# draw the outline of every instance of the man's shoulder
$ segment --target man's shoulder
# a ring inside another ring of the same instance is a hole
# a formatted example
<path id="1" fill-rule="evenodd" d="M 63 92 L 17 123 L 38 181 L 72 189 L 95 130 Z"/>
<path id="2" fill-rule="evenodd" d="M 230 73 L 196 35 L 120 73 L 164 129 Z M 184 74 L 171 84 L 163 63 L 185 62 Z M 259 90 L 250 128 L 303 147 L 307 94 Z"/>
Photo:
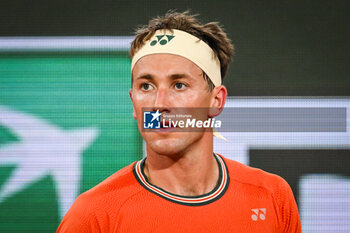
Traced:
<path id="1" fill-rule="evenodd" d="M 133 174 L 133 168 L 134 162 L 128 166 L 116 172 L 94 187 L 78 196 L 78 197 L 63 219 L 57 231 L 58 232 L 88 232 L 92 229 L 99 231 L 100 227 L 108 227 L 109 222 L 106 220 L 106 216 L 118 214 L 118 211 L 125 202 L 130 198 L 140 192 L 141 189 L 136 180 Z"/>
<path id="2" fill-rule="evenodd" d="M 91 204 L 95 203 L 97 206 L 101 203 L 107 204 L 106 201 L 109 200 L 114 203 L 113 205 L 120 203 L 127 199 L 135 193 L 139 192 L 140 188 L 133 174 L 133 169 L 135 162 L 118 171 L 113 174 L 94 187 L 81 194 L 77 199 L 77 201 Z"/>
<path id="3" fill-rule="evenodd" d="M 224 157 L 224 160 L 228 168 L 229 173 L 230 181 L 239 183 L 243 185 L 254 187 L 258 189 L 262 189 L 266 190 L 271 193 L 279 192 L 283 189 L 290 189 L 288 183 L 281 177 L 275 174 L 270 173 L 261 169 L 252 167 L 230 159 Z"/>

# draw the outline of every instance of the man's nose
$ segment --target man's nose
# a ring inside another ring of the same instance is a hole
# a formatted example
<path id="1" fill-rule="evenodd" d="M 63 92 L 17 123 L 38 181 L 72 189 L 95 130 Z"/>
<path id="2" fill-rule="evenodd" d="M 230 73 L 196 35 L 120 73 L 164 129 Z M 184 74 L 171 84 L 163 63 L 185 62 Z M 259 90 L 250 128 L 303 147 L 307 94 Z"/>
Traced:
<path id="1" fill-rule="evenodd" d="M 168 102 L 169 101 L 168 90 L 167 90 L 164 88 L 159 88 L 157 91 L 154 104 L 154 108 L 160 108 L 169 107 Z"/>

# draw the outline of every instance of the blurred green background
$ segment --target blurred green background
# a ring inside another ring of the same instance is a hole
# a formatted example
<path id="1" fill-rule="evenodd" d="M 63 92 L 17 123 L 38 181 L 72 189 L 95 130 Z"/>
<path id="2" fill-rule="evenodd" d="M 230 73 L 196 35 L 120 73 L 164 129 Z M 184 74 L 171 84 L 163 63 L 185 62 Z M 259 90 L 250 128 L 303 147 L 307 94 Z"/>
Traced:
<path id="1" fill-rule="evenodd" d="M 125 51 L 114 53 L 28 53 L 4 54 L 0 55 L 0 158 L 0 189 L 4 189 L 5 183 L 19 184 L 21 189 L 0 201 L 0 232 L 54 232 L 60 221 L 62 208 L 59 201 L 60 196 L 58 192 L 60 187 L 55 183 L 53 171 L 43 171 L 44 175 L 25 184 L 22 180 L 11 180 L 11 176 L 22 169 L 19 163 L 6 162 L 1 159 L 12 156 L 6 148 L 12 145 L 18 148 L 26 140 L 19 136 L 5 120 L 15 120 L 8 117 L 8 112 L 13 111 L 17 114 L 24 114 L 24 119 L 32 117 L 67 133 L 71 130 L 82 129 L 93 127 L 98 131 L 96 138 L 78 155 L 81 159 L 81 163 L 77 168 L 68 162 L 64 164 L 67 174 L 72 170 L 81 170 L 81 182 L 77 184 L 79 193 L 87 190 L 118 170 L 134 161 L 142 158 L 142 141 L 137 130 L 137 126 L 132 116 L 132 107 L 128 92 L 130 88 L 130 61 Z M 33 173 L 37 170 L 46 167 L 45 161 L 47 154 L 39 148 L 51 145 L 40 145 L 40 140 L 45 141 L 45 137 L 34 133 L 29 136 L 38 139 L 37 145 L 33 141 L 26 149 L 18 149 L 14 152 L 13 157 L 19 157 L 23 155 L 25 159 L 36 160 L 27 152 L 35 147 L 38 153 L 33 155 L 41 160 L 40 164 L 32 163 L 28 173 Z M 70 161 L 69 147 L 62 143 L 63 153 L 57 151 L 52 159 L 62 157 Z M 24 131 L 31 125 L 22 125 Z M 78 140 L 70 143 L 78 144 Z M 41 130 L 37 124 L 37 131 Z"/>

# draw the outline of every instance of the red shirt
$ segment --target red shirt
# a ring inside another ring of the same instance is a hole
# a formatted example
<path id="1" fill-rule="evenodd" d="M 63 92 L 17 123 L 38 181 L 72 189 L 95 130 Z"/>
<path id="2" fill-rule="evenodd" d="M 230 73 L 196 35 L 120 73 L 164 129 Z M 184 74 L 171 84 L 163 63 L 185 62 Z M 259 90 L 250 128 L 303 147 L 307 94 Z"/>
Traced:
<path id="1" fill-rule="evenodd" d="M 63 219 L 57 231 L 58 233 L 72 232 L 76 233 L 83 232 L 139 232 L 166 233 L 173 232 L 180 233 L 225 232 L 244 233 L 263 232 L 294 233 L 301 232 L 301 226 L 297 207 L 291 190 L 287 182 L 280 177 L 239 163 L 214 154 L 219 166 L 219 180 L 215 188 L 209 193 L 199 196 L 183 196 L 172 194 L 149 183 L 142 169 L 145 160 L 136 162 L 115 173 L 95 187 L 80 195 Z"/>

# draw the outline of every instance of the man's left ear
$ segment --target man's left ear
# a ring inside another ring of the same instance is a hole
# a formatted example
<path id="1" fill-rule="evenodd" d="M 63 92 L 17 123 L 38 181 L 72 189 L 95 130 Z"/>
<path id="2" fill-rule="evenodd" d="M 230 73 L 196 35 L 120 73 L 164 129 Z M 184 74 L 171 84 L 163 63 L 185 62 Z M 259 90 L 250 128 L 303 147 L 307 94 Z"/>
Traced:
<path id="1" fill-rule="evenodd" d="M 225 86 L 221 85 L 219 86 L 214 88 L 212 92 L 212 97 L 210 106 L 209 117 L 214 117 L 219 115 L 222 111 L 224 107 L 226 101 L 227 95 L 227 90 Z"/>
<path id="2" fill-rule="evenodd" d="M 133 96 L 132 87 L 129 91 L 129 95 L 132 102 L 133 110 L 133 118 L 136 119 L 137 119 L 135 108 L 133 100 Z"/>

